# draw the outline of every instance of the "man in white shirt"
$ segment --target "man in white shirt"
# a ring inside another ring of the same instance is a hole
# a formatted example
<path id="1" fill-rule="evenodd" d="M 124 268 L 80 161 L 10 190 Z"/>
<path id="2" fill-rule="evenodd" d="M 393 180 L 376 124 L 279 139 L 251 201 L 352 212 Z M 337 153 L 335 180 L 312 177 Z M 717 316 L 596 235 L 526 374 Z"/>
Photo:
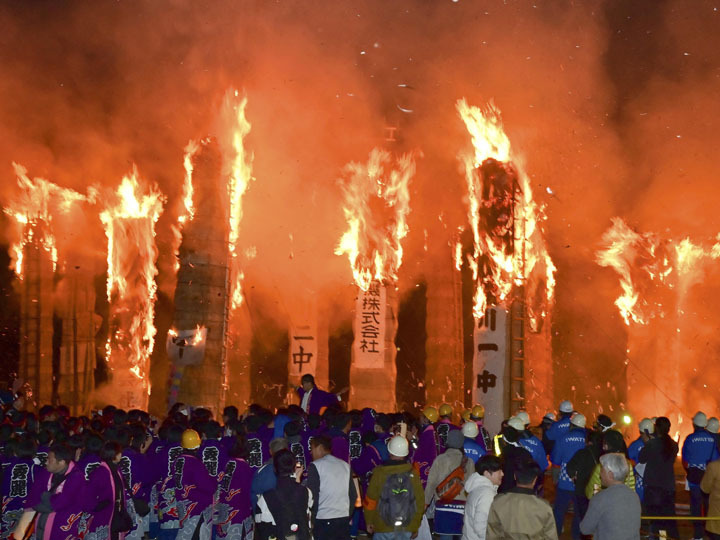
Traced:
<path id="1" fill-rule="evenodd" d="M 350 536 L 350 520 L 357 495 L 352 478 L 349 464 L 331 455 L 331 439 L 324 434 L 311 438 L 311 450 L 313 461 L 308 468 L 307 487 L 311 490 L 313 497 L 314 536 L 316 540 L 347 540 Z"/>

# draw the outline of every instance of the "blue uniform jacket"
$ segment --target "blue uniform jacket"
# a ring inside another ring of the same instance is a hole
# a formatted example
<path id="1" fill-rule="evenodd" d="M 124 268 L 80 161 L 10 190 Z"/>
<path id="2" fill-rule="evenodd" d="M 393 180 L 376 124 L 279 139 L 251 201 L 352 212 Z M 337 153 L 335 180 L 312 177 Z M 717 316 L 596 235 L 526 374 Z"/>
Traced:
<path id="1" fill-rule="evenodd" d="M 585 447 L 586 443 L 586 430 L 583 428 L 578 428 L 572 427 L 563 437 L 556 441 L 551 456 L 551 460 L 553 464 L 561 468 L 558 484 L 557 488 L 569 491 L 574 491 L 574 483 L 567 474 L 567 464 L 572 458 L 577 451 Z"/>
<path id="2" fill-rule="evenodd" d="M 529 451 L 533 459 L 540 467 L 543 472 L 548 468 L 549 464 L 542 441 L 535 436 L 526 432 L 527 435 L 521 436 L 518 442 L 522 447 Z"/>
<path id="3" fill-rule="evenodd" d="M 476 440 L 465 437 L 463 446 L 464 454 L 471 460 L 475 463 L 483 456 L 487 453 L 485 450 Z"/>
<path id="4" fill-rule="evenodd" d="M 717 459 L 720 457 L 714 436 L 703 428 L 696 428 L 694 432 L 686 437 L 682 450 L 682 458 L 683 462 L 686 467 L 694 467 L 705 470 L 708 463 Z"/>
<path id="5" fill-rule="evenodd" d="M 552 441 L 558 441 L 569 431 L 570 427 L 570 414 L 565 415 L 558 420 L 553 423 L 547 430 L 545 434 L 548 439 Z"/>

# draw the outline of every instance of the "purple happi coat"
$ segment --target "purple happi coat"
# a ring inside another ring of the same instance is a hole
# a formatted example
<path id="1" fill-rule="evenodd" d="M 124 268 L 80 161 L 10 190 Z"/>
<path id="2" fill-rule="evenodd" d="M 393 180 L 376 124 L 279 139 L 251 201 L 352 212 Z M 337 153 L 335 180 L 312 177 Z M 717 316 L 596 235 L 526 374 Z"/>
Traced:
<path id="1" fill-rule="evenodd" d="M 2 482 L 1 486 L 2 504 L 0 527 L 0 538 L 6 538 L 13 531 L 24 511 L 36 474 L 36 469 L 41 470 L 32 458 L 9 457 L 3 464 Z"/>
<path id="2" fill-rule="evenodd" d="M 449 432 L 455 430 L 459 430 L 460 428 L 452 423 L 450 420 L 443 418 L 435 424 L 435 428 L 437 447 L 437 455 L 444 453 L 447 448 L 446 444 L 447 438 Z"/>
<path id="3" fill-rule="evenodd" d="M 37 520 L 36 527 L 40 526 L 42 530 L 42 540 L 60 540 L 83 539 L 87 534 L 87 522 L 82 507 L 82 502 L 86 494 L 86 482 L 83 471 L 72 461 L 68 466 L 64 478 L 55 489 L 53 494 L 50 498 L 50 503 L 53 511 L 47 514 L 39 514 Z M 41 482 L 39 474 L 26 504 L 31 508 L 40 503 L 42 493 L 50 490 L 55 476 L 47 472 Z M 40 524 L 40 520 L 44 521 L 44 525 Z M 36 532 L 40 529 L 36 528 Z"/>
<path id="4" fill-rule="evenodd" d="M 331 438 L 331 455 L 348 463 L 350 462 L 350 442 L 348 436 L 340 430 L 336 429 L 332 429 L 327 433 Z"/>
<path id="5" fill-rule="evenodd" d="M 217 481 L 210 476 L 205 466 L 199 458 L 192 454 L 184 453 L 175 460 L 173 481 L 180 514 L 180 528 L 189 517 L 200 515 L 213 505 L 213 499 L 217 486 Z"/>
<path id="6" fill-rule="evenodd" d="M 98 466 L 93 468 L 86 483 L 86 492 L 82 502 L 83 510 L 87 513 L 88 525 L 88 540 L 111 540 L 110 527 L 114 511 L 115 501 L 116 478 L 121 480 L 120 476 L 111 472 L 110 467 L 107 463 L 101 462 Z M 121 492 L 122 501 L 121 505 L 125 505 L 124 486 L 118 486 Z"/>
<path id="7" fill-rule="evenodd" d="M 182 454 L 182 447 L 174 443 L 167 443 L 159 447 L 155 456 L 151 458 L 152 465 L 150 481 L 157 486 L 157 512 L 160 529 L 178 529 L 180 525 L 179 513 L 173 477 L 175 460 Z"/>
<path id="8" fill-rule="evenodd" d="M 428 424 L 422 431 L 419 436 L 418 442 L 418 446 L 413 455 L 413 465 L 418 470 L 422 483 L 424 489 L 427 481 L 430 468 L 438 454 L 437 451 L 437 443 L 434 425 Z"/>
<path id="9" fill-rule="evenodd" d="M 316 387 L 314 387 L 311 391 L 306 413 L 309 414 L 321 414 L 323 409 L 337 405 L 340 401 L 337 395 L 332 393 L 326 392 Z M 300 398 L 300 404 L 302 404 L 302 400 L 305 394 L 305 390 L 301 387 L 297 387 L 296 391 Z"/>
<path id="10" fill-rule="evenodd" d="M 209 473 L 213 478 L 217 478 L 225 469 L 228 459 L 228 450 L 221 440 L 208 439 L 203 441 L 200 447 L 199 456 Z"/>
<path id="11" fill-rule="evenodd" d="M 238 540 L 252 537 L 254 518 L 252 514 L 251 489 L 253 470 L 244 459 L 234 458 L 228 461 L 223 472 L 219 474 L 218 496 L 216 512 L 216 532 L 218 538 L 230 538 Z"/>

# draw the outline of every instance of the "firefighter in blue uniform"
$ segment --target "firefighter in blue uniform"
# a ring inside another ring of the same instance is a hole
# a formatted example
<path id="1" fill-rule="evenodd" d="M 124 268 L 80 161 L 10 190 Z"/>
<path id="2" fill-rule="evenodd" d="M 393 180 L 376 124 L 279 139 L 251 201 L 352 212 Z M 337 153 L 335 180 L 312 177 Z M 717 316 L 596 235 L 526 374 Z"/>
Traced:
<path id="1" fill-rule="evenodd" d="M 686 438 L 682 448 L 682 462 L 687 474 L 687 478 L 690 494 L 690 516 L 700 516 L 707 513 L 708 499 L 702 492 L 699 485 L 708 463 L 720 457 L 715 439 L 706 429 L 708 422 L 706 415 L 702 412 L 697 412 L 693 418 L 693 425 L 694 431 Z M 704 523 L 696 520 L 693 524 L 694 530 L 694 538 L 703 538 L 704 530 Z"/>
<path id="2" fill-rule="evenodd" d="M 640 451 L 644 448 L 645 442 L 643 438 L 643 434 L 650 436 L 654 431 L 654 423 L 648 418 L 643 418 L 639 424 L 639 430 L 640 434 L 637 439 L 632 442 L 628 447 L 628 458 L 633 461 L 634 465 L 633 470 L 635 478 L 635 490 L 642 503 L 644 496 L 644 486 L 643 481 L 644 465 L 639 464 L 638 460 Z"/>
<path id="3" fill-rule="evenodd" d="M 577 509 L 581 507 L 575 493 L 574 483 L 567 473 L 567 465 L 577 451 L 585 447 L 587 434 L 585 429 L 586 419 L 584 415 L 577 413 L 569 420 L 567 433 L 555 442 L 551 456 L 551 460 L 554 466 L 560 469 L 553 512 L 555 517 L 558 536 L 561 537 L 564 519 L 570 503 L 572 501 L 576 510 L 573 514 L 572 533 L 572 539 L 580 539 L 580 533 L 579 524 L 582 517 Z"/>
<path id="4" fill-rule="evenodd" d="M 548 458 L 541 440 L 532 433 L 529 429 L 530 419 L 528 413 L 525 411 L 520 411 L 516 416 L 520 421 L 522 425 L 522 430 L 520 430 L 520 436 L 518 443 L 523 447 L 530 452 L 534 461 L 539 465 L 542 472 L 546 471 L 549 465 Z"/>

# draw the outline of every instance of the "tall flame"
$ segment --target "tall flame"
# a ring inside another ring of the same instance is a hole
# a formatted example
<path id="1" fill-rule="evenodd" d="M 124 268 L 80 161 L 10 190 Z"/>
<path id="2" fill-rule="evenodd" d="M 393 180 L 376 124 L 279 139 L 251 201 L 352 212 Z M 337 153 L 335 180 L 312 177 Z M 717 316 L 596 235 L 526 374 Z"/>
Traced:
<path id="1" fill-rule="evenodd" d="M 36 243 L 49 254 L 55 270 L 58 260 L 57 247 L 52 225 L 53 214 L 55 210 L 61 213 L 67 213 L 75 203 L 86 200 L 86 197 L 70 189 L 63 188 L 47 180 L 40 178 L 29 178 L 25 167 L 17 163 L 13 163 L 18 185 L 21 190 L 20 196 L 4 208 L 4 212 L 15 220 L 20 230 L 20 239 L 11 247 L 12 265 L 17 276 L 23 279 L 23 252 L 26 245 Z"/>
<path id="2" fill-rule="evenodd" d="M 408 234 L 407 215 L 410 209 L 409 184 L 416 170 L 414 155 L 409 153 L 399 157 L 394 165 L 388 152 L 376 148 L 371 151 L 367 165 L 352 162 L 345 167 L 347 181 L 343 184 L 344 202 L 344 213 L 348 226 L 335 251 L 337 255 L 347 254 L 352 268 L 355 283 L 363 290 L 367 290 L 372 281 L 395 281 L 403 258 L 402 239 Z"/>
<path id="3" fill-rule="evenodd" d="M 239 255 L 241 250 L 239 245 L 240 227 L 243 215 L 242 200 L 252 178 L 252 155 L 245 146 L 245 138 L 250 133 L 251 125 L 246 118 L 245 111 L 247 104 L 247 97 L 239 95 L 237 89 L 226 92 L 221 113 L 222 132 L 218 138 L 223 147 L 225 174 L 228 178 L 229 218 L 229 235 L 228 239 L 230 266 L 230 292 L 232 309 L 239 307 L 243 300 L 242 287 L 243 273 L 241 267 Z"/>
<path id="4" fill-rule="evenodd" d="M 612 268 L 619 274 L 622 293 L 615 302 L 626 324 L 634 323 L 644 325 L 654 318 L 665 316 L 664 304 L 655 291 L 662 288 L 670 289 L 677 288 L 680 295 L 684 294 L 689 286 L 698 280 L 703 270 L 701 263 L 704 258 L 716 259 L 720 258 L 720 237 L 718 243 L 707 249 L 695 244 L 688 238 L 678 241 L 663 239 L 652 233 L 639 233 L 633 230 L 620 218 L 612 218 L 612 226 L 603 234 L 602 241 L 603 246 L 596 254 L 596 261 L 599 265 Z"/>
<path id="5" fill-rule="evenodd" d="M 503 304 L 509 300 L 513 287 L 525 286 L 526 308 L 531 328 L 537 329 L 553 301 L 555 282 L 555 266 L 547 250 L 540 223 L 545 218 L 542 207 L 534 201 L 528 177 L 515 163 L 509 139 L 504 130 L 500 112 L 491 101 L 484 109 L 468 105 L 464 98 L 457 102 L 457 110 L 471 136 L 473 151 L 462 156 L 468 193 L 468 217 L 473 237 L 473 253 L 468 255 L 467 261 L 477 284 L 474 299 L 473 313 L 476 319 L 482 318 L 489 303 Z M 458 258 L 456 246 L 456 267 Z"/>
<path id="6" fill-rule="evenodd" d="M 181 225 L 192 220 L 194 216 L 195 211 L 193 199 L 194 190 L 192 182 L 194 166 L 192 160 L 197 153 L 200 147 L 197 141 L 189 141 L 184 150 L 184 157 L 183 162 L 185 173 L 183 188 L 183 211 L 179 217 L 178 220 Z"/>
<path id="7" fill-rule="evenodd" d="M 108 359 L 111 365 L 129 365 L 129 371 L 143 381 L 143 387 L 149 392 L 148 362 L 153 350 L 156 331 L 154 324 L 154 308 L 157 287 L 154 279 L 158 272 L 156 267 L 157 251 L 155 239 L 155 225 L 163 210 L 163 195 L 155 188 L 143 189 L 135 169 L 130 175 L 124 177 L 112 200 L 100 215 L 108 241 L 107 262 L 108 266 L 107 283 L 107 294 L 111 307 L 111 334 L 107 345 Z"/>

